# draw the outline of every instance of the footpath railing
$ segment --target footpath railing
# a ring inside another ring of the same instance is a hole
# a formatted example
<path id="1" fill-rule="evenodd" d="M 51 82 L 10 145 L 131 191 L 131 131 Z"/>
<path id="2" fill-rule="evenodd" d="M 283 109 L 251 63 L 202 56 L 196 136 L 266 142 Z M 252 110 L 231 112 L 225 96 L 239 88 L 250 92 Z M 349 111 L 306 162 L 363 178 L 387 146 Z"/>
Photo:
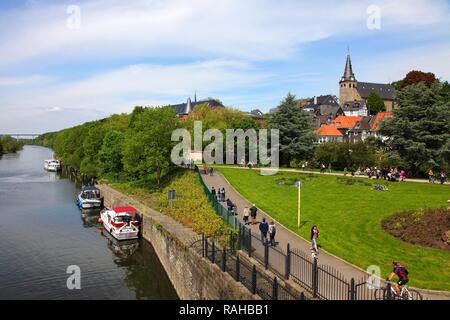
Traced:
<path id="1" fill-rule="evenodd" d="M 196 165 L 195 170 L 198 174 L 198 179 L 204 190 L 215 211 L 235 232 L 236 239 L 233 240 L 232 250 L 241 250 L 261 263 L 264 267 L 283 279 L 288 280 L 290 279 L 312 294 L 313 298 L 329 300 L 376 300 L 375 287 L 368 282 L 369 277 L 356 280 L 353 278 L 349 280 L 344 277 L 340 272 L 331 266 L 319 264 L 318 258 L 307 254 L 298 249 L 291 249 L 290 244 L 287 244 L 286 249 L 270 245 L 267 241 L 263 242 L 258 236 L 252 234 L 251 229 L 240 222 L 234 213 L 228 211 L 216 198 L 211 192 L 204 182 L 201 176 L 201 171 Z M 205 256 L 211 257 L 213 263 L 217 258 L 217 249 L 214 254 L 206 252 Z M 205 246 L 204 250 L 208 250 L 208 246 L 206 241 Z M 243 284 L 248 279 L 244 277 Z"/>
<path id="2" fill-rule="evenodd" d="M 255 264 L 250 263 L 247 259 L 243 259 L 239 254 L 239 243 L 235 233 L 232 232 L 228 235 L 222 235 L 210 237 L 206 237 L 203 235 L 191 242 L 190 247 L 193 248 L 204 257 L 221 268 L 221 270 L 231 275 L 236 281 L 241 283 L 252 293 L 258 295 L 265 300 L 306 300 L 304 293 L 280 284 L 277 276 L 271 277 L 264 272 L 258 269 Z"/>

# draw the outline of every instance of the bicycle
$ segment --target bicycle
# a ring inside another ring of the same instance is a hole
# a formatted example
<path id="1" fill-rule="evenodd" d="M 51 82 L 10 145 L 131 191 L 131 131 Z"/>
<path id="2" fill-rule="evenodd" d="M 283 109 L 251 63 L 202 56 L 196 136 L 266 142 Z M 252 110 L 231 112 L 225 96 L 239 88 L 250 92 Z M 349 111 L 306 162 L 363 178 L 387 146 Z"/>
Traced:
<path id="1" fill-rule="evenodd" d="M 387 286 L 383 288 L 376 289 L 374 293 L 376 300 L 423 300 L 421 293 L 413 289 L 409 289 L 407 285 L 402 286 L 401 289 L 400 295 L 397 294 L 393 285 L 391 281 L 387 281 Z"/>

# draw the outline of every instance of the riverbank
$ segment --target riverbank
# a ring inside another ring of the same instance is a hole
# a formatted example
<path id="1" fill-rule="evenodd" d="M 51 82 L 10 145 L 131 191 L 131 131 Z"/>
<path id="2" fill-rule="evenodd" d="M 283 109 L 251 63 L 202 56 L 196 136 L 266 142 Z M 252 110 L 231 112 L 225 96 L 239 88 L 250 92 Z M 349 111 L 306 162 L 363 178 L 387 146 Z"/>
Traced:
<path id="1" fill-rule="evenodd" d="M 98 185 L 104 199 L 105 206 L 110 207 L 124 205 L 131 205 L 137 208 L 143 215 L 143 238 L 151 243 L 157 254 L 177 293 L 181 299 L 208 300 L 257 300 L 261 298 L 252 294 L 240 283 L 235 281 L 228 273 L 222 272 L 218 266 L 211 263 L 190 247 L 190 242 L 199 235 L 170 217 L 153 209 L 118 191 L 105 184 Z"/>
<path id="2" fill-rule="evenodd" d="M 98 211 L 80 211 L 75 203 L 75 199 L 80 190 L 79 186 L 62 173 L 48 172 L 43 169 L 43 161 L 52 157 L 52 150 L 37 146 L 25 146 L 22 151 L 5 155 L 0 160 L 0 201 L 2 208 L 0 215 L 0 240 L 2 244 L 2 253 L 0 257 L 0 299 L 39 300 L 167 300 L 179 299 L 151 243 L 142 239 L 122 242 L 117 241 L 105 232 L 101 232 Z M 68 266 L 79 266 L 81 273 L 81 289 L 70 290 L 66 284 L 70 274 L 66 273 Z"/>

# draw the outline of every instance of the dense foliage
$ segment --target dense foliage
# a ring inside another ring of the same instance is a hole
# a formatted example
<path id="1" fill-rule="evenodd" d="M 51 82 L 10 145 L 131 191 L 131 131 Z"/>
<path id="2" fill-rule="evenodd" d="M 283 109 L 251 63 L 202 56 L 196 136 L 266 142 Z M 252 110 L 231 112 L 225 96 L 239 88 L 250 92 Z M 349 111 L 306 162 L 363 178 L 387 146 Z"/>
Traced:
<path id="1" fill-rule="evenodd" d="M 288 165 L 293 160 L 302 160 L 311 158 L 314 154 L 315 144 L 317 140 L 311 118 L 303 110 L 298 107 L 295 96 L 289 93 L 285 99 L 281 103 L 278 107 L 276 112 L 272 116 L 269 127 L 275 129 L 279 129 L 280 141 L 280 165 Z"/>
<path id="2" fill-rule="evenodd" d="M 22 142 L 15 139 L 10 136 L 3 136 L 1 137 L 0 138 L 0 155 L 10 153 L 14 153 L 22 149 L 23 145 L 23 143 Z"/>
<path id="3" fill-rule="evenodd" d="M 420 83 L 408 86 L 397 92 L 396 98 L 399 108 L 394 111 L 394 118 L 384 123 L 381 129 L 381 133 L 389 138 L 386 142 L 386 146 L 390 152 L 398 154 L 409 166 L 412 173 L 425 172 L 430 168 L 444 170 L 448 170 L 450 161 L 450 102 L 443 89 L 444 84 L 437 82 L 430 87 L 421 81 Z"/>
<path id="4" fill-rule="evenodd" d="M 112 116 L 104 120 L 90 122 L 55 133 L 48 133 L 41 136 L 36 140 L 39 144 L 53 148 L 54 152 L 65 164 L 76 168 L 89 177 L 107 177 L 136 180 L 142 179 L 158 183 L 163 175 L 167 173 L 170 166 L 170 153 L 172 146 L 170 137 L 172 130 L 176 128 L 176 117 L 173 109 L 169 107 L 153 108 L 137 107 L 131 115 L 124 114 Z"/>
<path id="5" fill-rule="evenodd" d="M 375 115 L 379 112 L 387 111 L 386 110 L 384 100 L 375 92 L 371 92 L 368 97 L 367 100 L 367 104 L 369 111 L 370 115 Z"/>
<path id="6" fill-rule="evenodd" d="M 422 82 L 429 87 L 431 87 L 437 80 L 434 74 L 429 72 L 428 73 L 420 71 L 415 70 L 411 71 L 410 71 L 400 83 L 401 88 L 404 88 L 411 85 L 418 84 Z"/>
<path id="7" fill-rule="evenodd" d="M 208 235 L 216 234 L 226 230 L 226 225 L 222 220 L 215 212 L 205 195 L 203 189 L 197 181 L 196 173 L 190 171 L 186 171 L 170 183 L 161 193 L 158 200 L 158 206 L 160 210 L 185 225 L 197 232 L 202 232 Z M 167 195 L 170 189 L 176 190 L 176 196 L 174 200 L 169 201 Z"/>

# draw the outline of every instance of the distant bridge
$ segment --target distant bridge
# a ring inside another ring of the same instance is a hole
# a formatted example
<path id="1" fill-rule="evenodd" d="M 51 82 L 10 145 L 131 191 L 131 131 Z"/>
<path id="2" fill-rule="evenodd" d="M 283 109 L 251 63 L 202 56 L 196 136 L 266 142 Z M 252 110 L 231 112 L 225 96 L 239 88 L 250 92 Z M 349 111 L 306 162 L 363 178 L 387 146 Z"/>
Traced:
<path id="1" fill-rule="evenodd" d="M 18 140 L 30 139 L 34 139 L 40 136 L 42 134 L 36 134 L 24 133 L 6 134 L 1 134 L 0 132 L 0 137 L 6 136 L 10 136 L 15 139 Z"/>

